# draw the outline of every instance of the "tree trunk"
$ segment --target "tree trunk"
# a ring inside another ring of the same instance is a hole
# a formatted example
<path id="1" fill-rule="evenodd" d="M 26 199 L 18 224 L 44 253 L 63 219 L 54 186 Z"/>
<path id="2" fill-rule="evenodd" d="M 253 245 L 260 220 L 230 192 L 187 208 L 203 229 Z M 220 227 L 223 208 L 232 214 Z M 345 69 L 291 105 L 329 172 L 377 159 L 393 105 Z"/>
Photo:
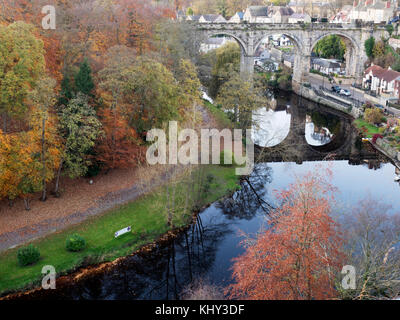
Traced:
<path id="1" fill-rule="evenodd" d="M 26 211 L 30 211 L 31 210 L 30 205 L 30 199 L 28 198 L 24 198 L 24 202 Z"/>
<path id="2" fill-rule="evenodd" d="M 60 161 L 59 167 L 58 169 L 56 181 L 54 193 L 56 197 L 59 197 L 59 183 L 62 170 L 64 160 L 63 157 Z"/>
<path id="3" fill-rule="evenodd" d="M 45 154 L 45 118 L 43 115 L 42 126 L 42 131 L 41 146 L 42 150 L 41 154 L 42 166 L 42 183 L 43 189 L 42 194 L 41 201 L 45 202 L 47 198 L 47 194 L 46 175 Z"/>
<path id="4" fill-rule="evenodd" d="M 3 133 L 7 133 L 7 114 L 4 112 L 2 116 L 3 116 Z"/>

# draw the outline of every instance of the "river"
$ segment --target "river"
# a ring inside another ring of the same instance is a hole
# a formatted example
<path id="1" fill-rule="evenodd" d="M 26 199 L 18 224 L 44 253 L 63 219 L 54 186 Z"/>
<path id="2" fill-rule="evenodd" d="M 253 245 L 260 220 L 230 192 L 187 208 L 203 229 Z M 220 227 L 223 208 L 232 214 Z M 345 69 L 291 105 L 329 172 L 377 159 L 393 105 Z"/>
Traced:
<path id="1" fill-rule="evenodd" d="M 268 208 L 266 204 L 276 205 L 275 191 L 287 188 L 296 178 L 311 171 L 330 169 L 332 173 L 332 184 L 339 190 L 336 196 L 338 204 L 333 208 L 337 214 L 346 214 L 362 200 L 371 196 L 391 206 L 390 212 L 400 212 L 400 184 L 394 181 L 395 168 L 390 162 L 382 163 L 377 160 L 364 160 L 358 165 L 350 164 L 348 160 L 338 161 L 303 161 L 301 165 L 291 162 L 259 163 L 248 180 L 242 182 L 242 190 L 222 202 L 215 203 L 199 215 L 198 222 L 171 242 L 158 247 L 151 252 L 126 258 L 123 262 L 100 275 L 90 276 L 76 283 L 64 286 L 54 291 L 39 291 L 31 295 L 31 299 L 104 299 L 108 300 L 119 299 L 179 299 L 183 291 L 189 284 L 199 280 L 224 288 L 231 283 L 231 272 L 232 260 L 245 251 L 240 245 L 244 234 L 255 234 L 266 224 Z M 259 110 L 263 115 L 264 134 L 268 135 L 268 131 L 275 139 L 266 138 L 273 146 L 284 140 L 290 129 L 290 116 L 288 110 L 294 107 L 287 98 L 273 111 Z M 305 132 L 307 142 L 313 145 L 328 144 L 334 137 L 328 128 L 319 128 L 312 122 L 313 116 L 308 117 Z M 277 138 L 275 133 L 280 132 L 281 136 Z"/>

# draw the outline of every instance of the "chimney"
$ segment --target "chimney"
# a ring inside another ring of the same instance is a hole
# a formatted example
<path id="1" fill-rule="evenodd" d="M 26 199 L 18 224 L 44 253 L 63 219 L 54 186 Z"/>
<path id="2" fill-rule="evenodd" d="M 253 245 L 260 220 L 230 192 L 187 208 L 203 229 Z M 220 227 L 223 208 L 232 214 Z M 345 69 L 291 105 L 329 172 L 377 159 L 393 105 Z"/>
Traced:
<path id="1" fill-rule="evenodd" d="M 386 8 L 389 8 L 387 9 L 391 8 L 391 4 L 390 1 L 387 1 L 386 6 Z"/>

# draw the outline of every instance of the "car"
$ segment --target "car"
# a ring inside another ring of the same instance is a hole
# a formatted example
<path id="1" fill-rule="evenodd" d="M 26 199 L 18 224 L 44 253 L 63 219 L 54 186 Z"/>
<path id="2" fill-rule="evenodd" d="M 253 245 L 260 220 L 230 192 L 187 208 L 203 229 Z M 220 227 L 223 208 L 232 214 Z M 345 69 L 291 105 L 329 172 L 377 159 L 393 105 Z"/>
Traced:
<path id="1" fill-rule="evenodd" d="M 332 86 L 332 89 L 331 87 L 332 92 L 339 93 L 340 93 L 341 89 L 339 86 Z"/>
<path id="2" fill-rule="evenodd" d="M 345 89 L 341 89 L 340 94 L 346 96 L 351 96 L 351 94 L 349 90 Z"/>
<path id="3" fill-rule="evenodd" d="M 399 21 L 400 19 L 397 15 L 395 18 L 394 16 L 394 18 L 390 20 L 388 24 L 391 25 L 393 23 L 395 23 Z"/>

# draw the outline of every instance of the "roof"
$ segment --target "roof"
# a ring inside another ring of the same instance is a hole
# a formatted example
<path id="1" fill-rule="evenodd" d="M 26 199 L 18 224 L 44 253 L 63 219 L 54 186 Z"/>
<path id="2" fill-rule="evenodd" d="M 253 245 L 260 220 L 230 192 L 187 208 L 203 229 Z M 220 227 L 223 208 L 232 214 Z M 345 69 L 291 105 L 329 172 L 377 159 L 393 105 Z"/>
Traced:
<path id="1" fill-rule="evenodd" d="M 201 16 L 207 21 L 213 22 L 214 21 L 220 16 L 216 14 L 206 14 Z"/>
<path id="2" fill-rule="evenodd" d="M 331 60 L 319 58 L 313 58 L 312 61 L 313 64 L 316 64 L 326 68 L 340 68 L 340 63 Z"/>
<path id="3" fill-rule="evenodd" d="M 376 65 L 373 65 L 366 69 L 364 73 L 367 74 L 371 72 L 374 77 L 379 77 L 380 79 L 382 75 L 385 71 L 386 70 L 381 67 Z"/>
<path id="4" fill-rule="evenodd" d="M 279 13 L 283 16 L 292 16 L 290 15 L 294 14 L 294 10 L 292 8 L 286 7 L 282 7 L 276 12 L 281 12 Z"/>
<path id="5" fill-rule="evenodd" d="M 382 76 L 382 80 L 387 81 L 385 82 L 390 82 L 400 77 L 400 72 L 398 72 L 393 70 L 389 69 L 385 71 Z"/>
<path id="6" fill-rule="evenodd" d="M 200 19 L 201 15 L 192 15 L 194 16 L 189 16 L 188 15 L 187 20 L 198 21 Z"/>
<path id="7" fill-rule="evenodd" d="M 251 6 L 246 9 L 250 12 L 251 16 L 256 17 L 261 17 L 268 16 L 268 7 L 264 6 Z"/>

